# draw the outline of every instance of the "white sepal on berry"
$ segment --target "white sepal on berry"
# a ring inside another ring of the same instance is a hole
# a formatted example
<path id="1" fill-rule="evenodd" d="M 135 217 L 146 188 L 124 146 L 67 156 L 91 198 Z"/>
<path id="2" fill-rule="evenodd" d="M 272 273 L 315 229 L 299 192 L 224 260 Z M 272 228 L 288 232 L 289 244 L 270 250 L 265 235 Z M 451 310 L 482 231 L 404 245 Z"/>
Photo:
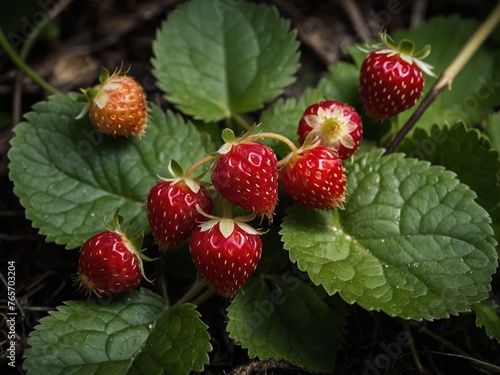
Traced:
<path id="1" fill-rule="evenodd" d="M 142 248 L 144 239 L 144 230 L 138 230 L 135 234 L 131 236 L 128 234 L 129 230 L 128 224 L 123 230 L 122 227 L 124 220 L 123 216 L 119 215 L 120 208 L 118 208 L 115 213 L 113 217 L 113 224 L 112 226 L 107 223 L 106 218 L 104 220 L 104 224 L 106 228 L 110 231 L 114 232 L 122 237 L 126 247 L 132 253 L 136 255 L 141 272 L 143 278 L 149 282 L 153 282 L 146 277 L 144 270 L 143 261 L 153 261 L 156 259 L 148 257 L 144 254 L 145 248 Z"/>
<path id="2" fill-rule="evenodd" d="M 208 220 L 202 221 L 199 225 L 201 231 L 204 232 L 208 231 L 218 225 L 221 232 L 224 237 L 228 238 L 234 230 L 236 225 L 242 229 L 246 233 L 254 235 L 259 235 L 263 233 L 246 223 L 256 218 L 256 214 L 253 213 L 245 216 L 241 216 L 233 218 L 217 217 L 206 213 L 197 205 L 197 210 Z"/>
<path id="3" fill-rule="evenodd" d="M 436 74 L 432 71 L 433 66 L 423 61 L 431 52 L 431 45 L 426 45 L 419 51 L 415 53 L 415 45 L 413 41 L 406 39 L 401 40 L 398 44 L 389 36 L 385 30 L 379 34 L 380 43 L 377 43 L 369 45 L 365 48 L 359 47 L 364 52 L 374 52 L 378 54 L 385 54 L 390 57 L 398 55 L 401 59 L 409 64 L 414 64 L 429 76 L 436 77 Z"/>
<path id="4" fill-rule="evenodd" d="M 184 172 L 182 168 L 178 162 L 173 159 L 171 159 L 167 167 L 168 172 L 171 174 L 172 178 L 165 178 L 158 176 L 159 179 L 163 181 L 170 181 L 174 185 L 178 183 L 183 181 L 193 193 L 197 194 L 201 187 L 198 179 L 189 178 L 184 176 Z"/>

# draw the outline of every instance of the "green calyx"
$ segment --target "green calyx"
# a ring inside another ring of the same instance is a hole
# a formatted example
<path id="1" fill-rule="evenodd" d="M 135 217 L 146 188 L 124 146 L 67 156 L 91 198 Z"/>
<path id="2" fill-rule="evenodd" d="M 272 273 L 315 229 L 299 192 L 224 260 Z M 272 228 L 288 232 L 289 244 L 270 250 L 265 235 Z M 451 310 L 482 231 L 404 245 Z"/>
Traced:
<path id="1" fill-rule="evenodd" d="M 430 76 L 437 77 L 432 71 L 433 67 L 429 64 L 422 61 L 424 59 L 430 54 L 431 50 L 430 45 L 426 45 L 419 51 L 415 53 L 415 46 L 413 41 L 406 39 L 401 40 L 398 44 L 389 36 L 385 30 L 379 34 L 380 43 L 368 45 L 366 49 L 360 48 L 363 51 L 367 53 L 376 51 L 380 51 L 380 53 L 397 54 L 406 62 L 415 64 L 424 72 Z"/>
<path id="2" fill-rule="evenodd" d="M 415 53 L 415 45 L 413 41 L 406 39 L 401 40 L 398 44 L 389 36 L 384 29 L 379 35 L 380 43 L 374 44 L 368 47 L 371 50 L 389 49 L 400 53 L 401 54 L 409 56 L 415 59 L 421 60 L 425 58 L 430 54 L 431 50 L 430 45 L 426 45 L 419 51 Z"/>
<path id="3" fill-rule="evenodd" d="M 79 89 L 83 93 L 76 98 L 77 102 L 87 103 L 82 109 L 80 113 L 75 117 L 76 120 L 83 118 L 90 109 L 90 103 L 92 103 L 99 92 L 102 85 L 109 79 L 110 75 L 109 71 L 105 67 L 101 67 L 99 75 L 99 80 L 100 84 L 90 88 L 84 89 Z"/>
<path id="4" fill-rule="evenodd" d="M 144 230 L 138 230 L 134 235 L 130 236 L 128 234 L 129 229 L 128 224 L 123 230 L 122 227 L 124 220 L 123 216 L 119 215 L 120 207 L 115 212 L 113 216 L 113 224 L 110 226 L 107 222 L 105 217 L 104 224 L 107 229 L 121 236 L 124 240 L 130 244 L 128 247 L 130 251 L 134 252 L 138 257 L 140 265 L 141 271 L 146 280 L 151 281 L 145 277 L 142 262 L 142 260 L 147 261 L 151 261 L 156 260 L 147 256 L 142 252 L 146 249 L 142 249 L 143 242 L 144 238 Z"/>
<path id="5" fill-rule="evenodd" d="M 103 84 L 109 79 L 110 75 L 110 73 L 108 69 L 102 66 L 99 75 L 99 81 L 102 85 Z M 117 74 L 116 71 L 115 74 Z M 119 73 L 119 70 L 118 71 Z"/>

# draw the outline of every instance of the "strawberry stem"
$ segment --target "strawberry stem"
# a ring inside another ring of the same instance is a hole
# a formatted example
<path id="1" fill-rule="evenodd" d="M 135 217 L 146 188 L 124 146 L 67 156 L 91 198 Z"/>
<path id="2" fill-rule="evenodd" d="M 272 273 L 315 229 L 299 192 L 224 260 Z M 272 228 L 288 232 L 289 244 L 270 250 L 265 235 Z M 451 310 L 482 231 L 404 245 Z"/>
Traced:
<path id="1" fill-rule="evenodd" d="M 212 288 L 210 288 L 208 289 L 196 298 L 191 301 L 192 304 L 199 306 L 199 305 L 207 300 L 217 292 Z"/>
<path id="2" fill-rule="evenodd" d="M 440 77 L 437 83 L 438 89 L 440 89 L 445 86 L 451 87 L 453 80 L 466 63 L 467 63 L 484 41 L 500 21 L 500 2 L 499 2 L 484 22 L 480 26 L 474 34 L 463 47 L 459 53 L 455 58 L 443 72 Z"/>
<path id="3" fill-rule="evenodd" d="M 231 116 L 239 126 L 245 130 L 249 131 L 252 127 L 243 117 L 235 113 Z"/>
<path id="4" fill-rule="evenodd" d="M 230 219 L 233 218 L 233 206 L 230 202 L 223 198 L 222 200 L 221 207 L 221 217 Z"/>
<path id="5" fill-rule="evenodd" d="M 217 156 L 212 155 L 208 155 L 206 156 L 190 166 L 184 175 L 184 177 L 189 178 L 196 169 L 205 164 L 213 160 Z"/>
<path id="6" fill-rule="evenodd" d="M 202 276 L 198 274 L 195 280 L 188 290 L 186 292 L 173 306 L 173 307 L 181 305 L 192 300 L 208 285 L 206 281 Z"/>
<path id="7" fill-rule="evenodd" d="M 24 62 L 23 60 L 13 49 L 6 38 L 4 32 L 0 27 L 0 44 L 3 48 L 7 54 L 16 66 L 33 80 L 37 84 L 48 92 L 52 94 L 57 94 L 61 93 L 56 89 L 47 82 Z"/>
<path id="8" fill-rule="evenodd" d="M 297 148 L 293 142 L 291 141 L 286 137 L 279 134 L 274 133 L 270 132 L 263 132 L 265 133 L 260 133 L 256 135 L 256 138 L 269 138 L 276 139 L 284 143 L 290 148 L 292 152 L 296 152 Z"/>
<path id="9" fill-rule="evenodd" d="M 441 74 L 430 90 L 403 127 L 388 146 L 386 150 L 385 154 L 389 154 L 394 152 L 404 138 L 410 131 L 425 111 L 432 103 L 445 87 L 451 88 L 452 83 L 455 77 L 466 64 L 500 21 L 500 1 L 492 11 L 489 16 L 480 26 L 468 41 L 463 47 L 455 58 Z"/>

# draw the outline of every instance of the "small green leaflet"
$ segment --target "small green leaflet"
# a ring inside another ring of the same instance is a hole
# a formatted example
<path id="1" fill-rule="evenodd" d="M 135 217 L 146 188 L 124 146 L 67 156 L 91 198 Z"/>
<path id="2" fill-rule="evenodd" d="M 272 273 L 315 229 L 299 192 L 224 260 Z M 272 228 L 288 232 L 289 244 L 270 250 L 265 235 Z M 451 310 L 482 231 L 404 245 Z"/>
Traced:
<path id="1" fill-rule="evenodd" d="M 490 339 L 495 338 L 500 344 L 500 310 L 496 304 L 488 303 L 482 303 L 473 305 L 473 309 L 476 314 L 476 327 L 484 327 L 486 333 Z"/>
<path id="2" fill-rule="evenodd" d="M 273 358 L 283 358 L 296 365 L 303 366 L 312 372 L 330 373 L 334 370 L 336 359 L 336 351 L 342 347 L 345 322 L 344 317 L 333 309 L 320 298 L 314 289 L 289 272 L 279 276 L 266 276 L 266 280 L 253 278 L 234 298 L 228 308 L 229 321 L 227 327 L 230 337 L 243 347 L 247 348 L 251 357 L 258 357 L 262 360 Z"/>
<path id="3" fill-rule="evenodd" d="M 152 62 L 159 86 L 166 94 L 167 100 L 178 105 L 181 111 L 198 119 L 209 121 L 216 121 L 259 109 L 266 103 L 282 93 L 284 87 L 294 81 L 293 75 L 298 69 L 298 43 L 295 32 L 290 31 L 290 22 L 281 18 L 275 8 L 241 1 L 236 2 L 225 0 L 212 1 L 200 0 L 191 0 L 179 6 L 162 25 L 157 34 L 153 47 L 154 57 Z"/>
<path id="4" fill-rule="evenodd" d="M 434 165 L 440 165 L 456 173 L 460 181 L 468 186 L 478 194 L 477 202 L 489 211 L 500 202 L 500 160 L 498 152 L 494 151 L 486 138 L 481 136 L 477 129 L 469 129 L 462 123 L 457 123 L 450 127 L 446 125 L 441 128 L 436 125 L 431 128 L 429 132 L 422 129 L 415 129 L 411 137 L 405 138 L 398 149 L 398 152 L 403 152 L 409 157 L 416 157 L 430 162 Z"/>
<path id="5" fill-rule="evenodd" d="M 499 161 L 500 159 L 500 113 L 496 112 L 489 115 L 485 120 L 484 126 L 490 142 L 492 146 L 499 154 Z"/>
<path id="6" fill-rule="evenodd" d="M 381 310 L 392 316 L 415 320 L 443 318 L 470 310 L 471 305 L 488 297 L 492 273 L 496 270 L 498 259 L 489 214 L 475 202 L 475 193 L 457 180 L 455 174 L 426 162 L 403 158 L 402 153 L 382 157 L 382 149 L 358 156 L 353 164 L 348 166 L 347 184 L 348 188 L 345 210 L 311 210 L 297 205 L 290 208 L 282 226 L 282 238 L 293 262 L 310 277 L 315 284 L 322 285 L 329 294 L 337 293 L 349 303 L 356 303 L 368 310 Z"/>
<path id="7" fill-rule="evenodd" d="M 28 342 L 30 346 L 25 352 L 24 368 L 28 375 L 35 374 L 55 375 L 64 374 L 101 374 L 112 375 L 135 374 L 164 374 L 173 375 L 188 374 L 192 371 L 201 371 L 208 360 L 207 352 L 211 349 L 206 325 L 201 321 L 193 305 L 188 304 L 170 308 L 164 305 L 165 301 L 159 296 L 146 289 L 140 289 L 114 297 L 110 300 L 69 301 L 41 319 L 40 323 L 31 334 Z"/>
<path id="8" fill-rule="evenodd" d="M 186 169 L 192 164 L 206 155 L 205 145 L 206 141 L 191 123 L 185 123 L 181 117 L 169 112 L 165 113 L 158 106 L 152 106 L 149 113 L 149 121 L 145 136 L 140 139 L 111 137 L 98 132 L 87 118 L 75 120 L 83 105 L 75 100 L 76 95 L 59 95 L 50 97 L 48 101 L 40 102 L 34 106 L 34 111 L 26 114 L 26 121 L 16 127 L 9 154 L 10 162 L 10 177 L 14 184 L 14 191 L 26 209 L 26 215 L 47 239 L 70 248 L 78 247 L 91 236 L 104 229 L 103 218 L 110 220 L 117 208 L 133 231 L 140 229 L 149 230 L 145 206 L 148 191 L 158 180 L 158 175 L 169 177 L 166 167 L 172 157 Z"/>

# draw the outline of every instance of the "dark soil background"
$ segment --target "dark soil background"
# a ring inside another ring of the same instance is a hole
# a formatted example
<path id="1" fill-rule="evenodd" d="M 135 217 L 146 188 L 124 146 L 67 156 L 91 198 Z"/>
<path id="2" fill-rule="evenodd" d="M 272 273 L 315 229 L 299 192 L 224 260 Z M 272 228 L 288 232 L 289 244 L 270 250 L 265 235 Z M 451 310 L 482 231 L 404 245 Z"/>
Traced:
<path id="1" fill-rule="evenodd" d="M 169 0 L 98 0 L 82 1 L 58 0 L 22 1 L 0 0 L 0 23 L 5 33 L 15 37 L 12 41 L 18 48 L 41 18 L 49 16 L 53 20 L 33 46 L 27 60 L 32 68 L 61 91 L 73 91 L 96 84 L 98 71 L 102 65 L 112 69 L 123 62 L 131 67 L 129 75 L 136 77 L 146 90 L 149 100 L 169 108 L 155 84 L 151 69 L 151 46 L 157 29 L 170 11 L 183 1 Z M 69 251 L 44 239 L 25 217 L 24 210 L 14 193 L 9 176 L 7 152 L 13 128 L 34 103 L 45 98 L 48 94 L 18 71 L 4 52 L 0 50 L 0 272 L 0 374 L 21 374 L 22 356 L 27 344 L 27 337 L 42 317 L 66 300 L 85 298 L 72 284 L 72 277 L 77 268 L 78 251 Z M 483 330 L 476 328 L 474 314 L 468 314 L 434 322 L 403 322 L 380 313 L 370 313 L 354 306 L 350 310 L 345 347 L 338 355 L 337 374 L 500 374 L 500 347 L 496 341 L 488 339 Z M 414 26 L 433 16 L 459 14 L 466 18 L 485 19 L 495 2 L 491 0 L 475 1 L 428 0 L 344 1 L 269 0 L 260 2 L 274 5 L 283 16 L 290 19 L 302 43 L 302 65 L 297 82 L 288 88 L 285 95 L 299 95 L 304 87 L 315 84 L 329 65 L 346 58 L 343 52 L 350 43 L 362 41 L 377 34 L 382 26 L 390 30 Z M 245 351 L 233 344 L 224 331 L 226 301 L 213 296 L 208 302 L 200 306 L 200 311 L 210 328 L 213 348 L 210 364 L 203 374 L 309 374 L 305 371 L 281 360 L 259 361 L 249 359 Z M 15 261 L 18 313 L 16 329 L 17 339 L 17 370 L 7 366 L 6 275 L 8 261 Z M 162 280 L 161 262 L 151 270 L 158 280 Z M 172 293 L 180 292 L 185 285 L 181 282 L 169 285 Z M 500 289 L 497 278 L 493 283 L 493 293 L 497 296 Z M 421 364 L 420 370 L 411 350 L 416 351 Z M 233 4 L 241 0 L 213 0 Z M 160 282 L 159 290 L 165 290 Z"/>

